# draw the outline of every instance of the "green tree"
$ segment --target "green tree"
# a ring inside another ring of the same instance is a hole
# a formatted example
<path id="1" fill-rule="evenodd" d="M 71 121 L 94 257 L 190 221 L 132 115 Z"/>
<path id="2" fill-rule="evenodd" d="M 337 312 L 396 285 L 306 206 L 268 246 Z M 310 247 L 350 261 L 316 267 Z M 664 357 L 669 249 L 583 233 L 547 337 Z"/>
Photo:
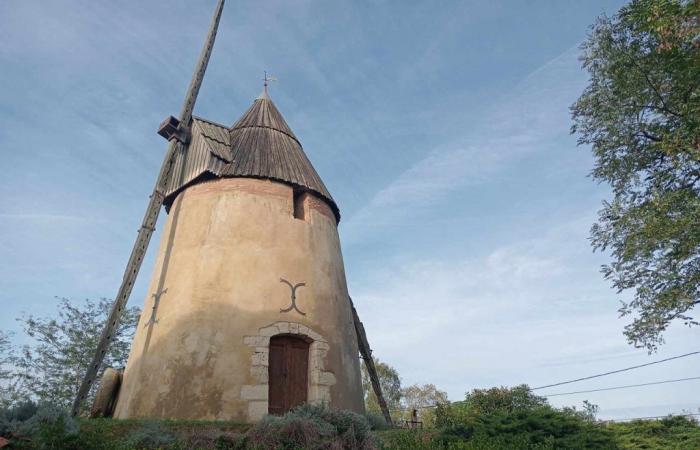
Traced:
<path id="1" fill-rule="evenodd" d="M 418 410 L 419 419 L 422 421 L 424 426 L 432 426 L 434 422 L 434 408 L 440 404 L 448 404 L 449 402 L 447 393 L 436 388 L 435 384 L 429 384 L 421 385 L 415 384 L 402 389 L 402 404 L 406 410 L 403 417 L 410 420 L 413 408 Z"/>
<path id="2" fill-rule="evenodd" d="M 0 407 L 4 407 L 11 403 L 13 382 L 12 360 L 13 356 L 12 347 L 10 341 L 10 335 L 6 332 L 0 331 Z"/>
<path id="3" fill-rule="evenodd" d="M 530 410 L 539 407 L 548 405 L 547 399 L 534 394 L 527 385 L 520 385 L 511 388 L 505 387 L 495 387 L 488 389 L 475 389 L 466 394 L 464 403 L 465 407 L 477 414 L 489 414 L 498 411 L 509 413 L 520 410 Z"/>
<path id="4" fill-rule="evenodd" d="M 374 361 L 383 395 L 389 409 L 393 412 L 401 409 L 401 403 L 402 393 L 400 376 L 395 368 L 374 358 Z M 368 412 L 381 413 L 381 411 L 371 383 L 367 369 L 363 361 L 362 368 L 362 380 L 365 404 L 365 407 Z"/>
<path id="5" fill-rule="evenodd" d="M 16 359 L 16 365 L 19 377 L 23 380 L 27 395 L 40 401 L 46 401 L 58 406 L 67 407 L 73 400 L 84 375 L 94 355 L 105 322 L 113 303 L 107 299 L 96 301 L 73 302 L 65 298 L 58 298 L 58 316 L 48 317 L 37 317 L 30 315 L 19 319 L 26 334 L 33 339 L 33 343 L 23 347 L 20 354 Z M 120 324 L 98 375 L 98 380 L 106 367 L 123 367 L 126 363 L 132 338 L 140 315 L 140 310 L 135 307 L 124 309 Z M 94 383 L 89 399 L 84 406 L 89 407 L 98 383 Z"/>
<path id="6" fill-rule="evenodd" d="M 654 351 L 663 341 L 663 333 L 670 323 L 679 321 L 691 326 L 698 324 L 691 312 L 700 301 L 700 23 L 700 2 L 681 0 L 634 0 L 612 17 L 599 17 L 582 49 L 582 65 L 590 74 L 590 83 L 572 108 L 572 133 L 578 133 L 578 143 L 591 145 L 595 160 L 592 178 L 611 185 L 614 198 L 605 203 L 591 232 L 592 246 L 597 250 L 610 250 L 612 262 L 602 268 L 603 274 L 619 292 L 634 288 L 632 300 L 622 303 L 621 316 L 632 316 L 632 322 L 625 327 L 625 335 L 630 343 Z"/>
<path id="7" fill-rule="evenodd" d="M 405 408 L 409 409 L 414 408 L 419 409 L 433 406 L 442 403 L 448 403 L 448 397 L 447 393 L 436 388 L 435 384 L 429 384 L 421 385 L 415 384 L 402 389 L 402 402 Z"/>
<path id="8" fill-rule="evenodd" d="M 11 352 L 10 337 L 8 333 L 0 330 L 0 379 L 7 379 L 10 375 L 11 372 L 10 367 Z"/>

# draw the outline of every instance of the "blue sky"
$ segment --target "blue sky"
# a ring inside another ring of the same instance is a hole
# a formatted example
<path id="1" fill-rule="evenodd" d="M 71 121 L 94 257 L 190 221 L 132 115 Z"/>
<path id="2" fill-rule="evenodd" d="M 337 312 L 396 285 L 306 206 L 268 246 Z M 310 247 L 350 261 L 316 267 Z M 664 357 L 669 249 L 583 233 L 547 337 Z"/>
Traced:
<path id="1" fill-rule="evenodd" d="M 570 136 L 568 108 L 587 82 L 577 60 L 577 48 L 597 15 L 618 10 L 621 1 L 568 1 L 418 2 L 230 1 L 224 12 L 216 46 L 194 113 L 223 124 L 232 124 L 260 92 L 263 69 L 278 77 L 270 92 L 342 210 L 340 230 L 350 290 L 368 331 L 376 356 L 398 368 L 405 384 L 432 382 L 458 400 L 471 388 L 526 383 L 536 386 L 620 368 L 696 350 L 700 331 L 673 326 L 667 334 L 667 343 L 655 356 L 627 345 L 621 331 L 627 320 L 616 317 L 620 299 L 597 272 L 607 256 L 590 252 L 587 233 L 608 190 L 586 177 L 592 165 L 591 154 Z M 34 2 L 7 0 L 0 2 L 0 152 L 3 170 L 0 180 L 0 329 L 19 331 L 15 318 L 23 313 L 48 314 L 55 310 L 55 296 L 99 298 L 114 296 L 166 145 L 154 131 L 165 116 L 178 112 L 213 10 L 214 1 L 122 2 L 71 0 Z M 600 405 L 602 418 L 623 418 L 696 410 L 700 405 L 697 381 L 645 388 L 552 398 L 554 405 L 579 404 L 584 398 Z M 700 375 L 698 356 L 548 391 L 554 393 Z M 153 244 L 129 304 L 141 306 L 152 265 Z"/>

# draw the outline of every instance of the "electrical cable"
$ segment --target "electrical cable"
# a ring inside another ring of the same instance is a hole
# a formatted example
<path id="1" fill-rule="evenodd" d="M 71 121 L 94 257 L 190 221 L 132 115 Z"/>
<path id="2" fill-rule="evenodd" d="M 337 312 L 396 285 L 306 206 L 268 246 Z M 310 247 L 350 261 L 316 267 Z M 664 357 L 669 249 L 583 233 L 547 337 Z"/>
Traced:
<path id="1" fill-rule="evenodd" d="M 568 395 L 597 392 L 638 387 L 655 385 L 671 383 L 694 380 L 699 380 L 700 376 L 696 377 L 693 377 L 653 382 L 638 384 L 620 386 L 587 390 L 570 392 L 559 393 L 549 394 L 540 394 L 546 397 L 551 397 Z"/>
<path id="2" fill-rule="evenodd" d="M 547 385 L 531 388 L 531 390 L 537 390 L 577 382 L 609 375 L 627 371 L 660 363 L 682 358 L 698 354 L 700 354 L 700 351 L 697 351 L 668 358 L 639 365 L 629 367 L 599 374 L 594 375 L 571 380 Z"/>

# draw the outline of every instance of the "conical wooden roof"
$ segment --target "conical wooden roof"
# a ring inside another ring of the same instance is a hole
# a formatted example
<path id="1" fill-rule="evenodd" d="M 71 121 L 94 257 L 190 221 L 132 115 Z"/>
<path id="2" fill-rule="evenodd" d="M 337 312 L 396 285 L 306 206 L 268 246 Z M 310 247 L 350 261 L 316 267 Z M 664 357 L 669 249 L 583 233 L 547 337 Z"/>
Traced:
<path id="1" fill-rule="evenodd" d="M 287 183 L 299 190 L 312 192 L 327 202 L 339 221 L 340 215 L 338 207 L 303 150 L 301 144 L 290 128 L 281 114 L 265 90 L 234 125 L 229 128 L 197 117 L 193 118 L 192 131 L 192 139 L 187 154 L 187 160 L 176 165 L 169 191 L 170 200 L 186 186 L 206 178 L 206 174 L 222 177 L 243 177 L 264 178 Z"/>

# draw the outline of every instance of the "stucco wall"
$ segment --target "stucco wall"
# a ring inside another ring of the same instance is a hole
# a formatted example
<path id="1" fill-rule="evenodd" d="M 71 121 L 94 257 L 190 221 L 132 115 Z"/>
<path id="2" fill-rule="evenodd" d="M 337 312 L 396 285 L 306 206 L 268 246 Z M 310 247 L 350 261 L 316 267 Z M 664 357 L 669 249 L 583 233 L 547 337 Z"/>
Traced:
<path id="1" fill-rule="evenodd" d="M 173 204 L 166 222 L 144 310 L 133 343 L 114 417 L 155 417 L 239 420 L 255 421 L 260 417 L 267 397 L 264 393 L 265 349 L 271 335 L 309 331 L 306 336 L 315 342 L 317 351 L 310 354 L 310 369 L 318 369 L 317 385 L 309 386 L 310 401 L 327 400 L 331 407 L 362 411 L 363 407 L 358 352 L 335 219 L 325 203 L 304 197 L 304 220 L 293 217 L 293 194 L 291 186 L 266 180 L 230 178 L 198 184 L 183 191 Z M 296 291 L 298 311 L 280 312 L 291 305 L 291 290 L 280 278 L 295 284 L 306 283 Z M 155 322 L 151 320 L 156 293 L 161 293 L 155 312 Z M 254 340 L 267 333 L 268 339 Z"/>

